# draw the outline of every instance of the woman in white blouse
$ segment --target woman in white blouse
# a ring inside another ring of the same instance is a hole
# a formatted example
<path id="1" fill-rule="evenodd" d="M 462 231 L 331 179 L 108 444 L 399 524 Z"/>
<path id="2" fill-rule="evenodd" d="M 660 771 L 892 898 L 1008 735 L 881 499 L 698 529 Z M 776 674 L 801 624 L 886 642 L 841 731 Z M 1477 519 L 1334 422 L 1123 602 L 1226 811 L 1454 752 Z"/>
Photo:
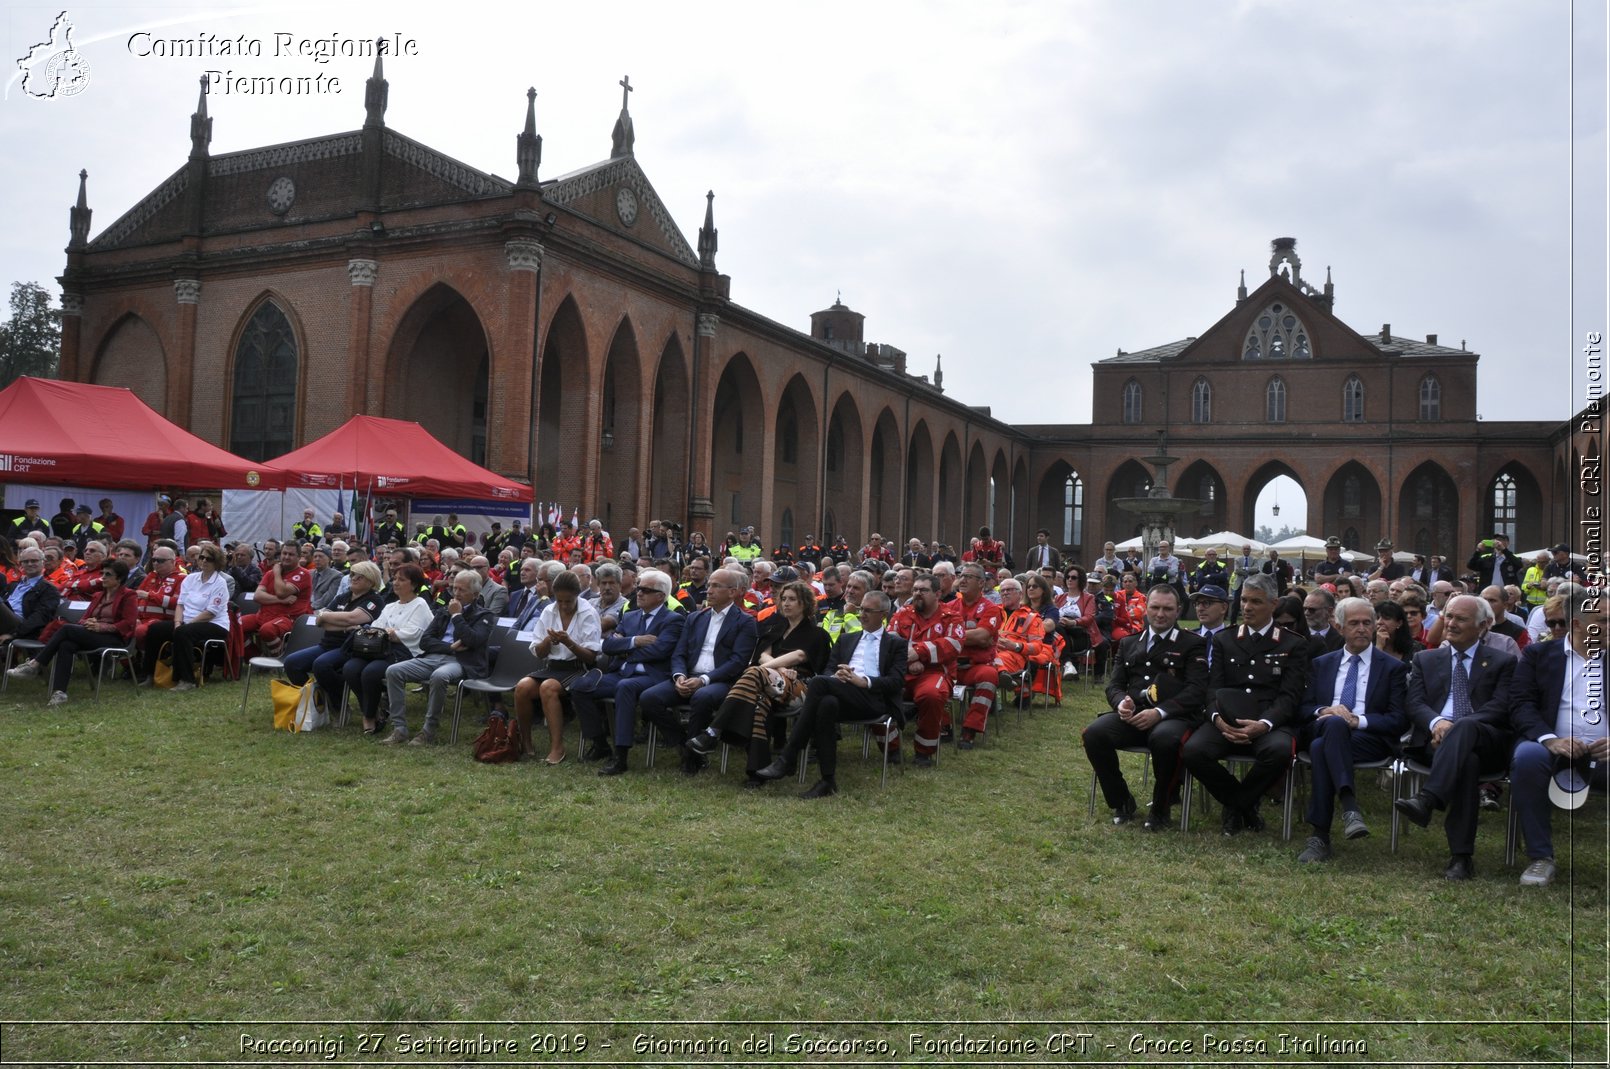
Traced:
<path id="1" fill-rule="evenodd" d="M 228 607 L 230 596 L 228 582 L 222 571 L 225 561 L 223 552 L 216 544 L 206 543 L 198 546 L 197 570 L 185 577 L 181 584 L 171 636 L 172 664 L 175 691 L 192 690 L 196 685 L 196 650 L 210 640 L 227 638 L 229 628 Z"/>
<path id="2" fill-rule="evenodd" d="M 372 626 L 382 629 L 390 642 L 386 654 L 371 659 L 351 655 L 341 669 L 347 688 L 358 696 L 363 717 L 363 730 L 366 735 L 374 735 L 382 729 L 378 717 L 380 703 L 385 691 L 385 670 L 389 665 L 419 655 L 421 638 L 434 620 L 432 604 L 417 593 L 425 581 L 424 573 L 417 565 L 409 563 L 395 569 L 391 581 L 391 589 L 397 600 L 385 605 Z"/>
<path id="3" fill-rule="evenodd" d="M 601 623 L 597 612 L 590 601 L 580 598 L 580 582 L 573 573 L 562 572 L 553 578 L 552 589 L 554 601 L 543 609 L 534 628 L 535 639 L 531 648 L 535 656 L 548 658 L 545 667 L 521 680 L 515 690 L 515 711 L 519 734 L 525 752 L 535 753 L 531 732 L 534 704 L 540 699 L 550 736 L 550 751 L 544 761 L 549 765 L 559 765 L 566 757 L 563 740 L 564 694 L 567 683 L 593 665 L 602 645 Z"/>

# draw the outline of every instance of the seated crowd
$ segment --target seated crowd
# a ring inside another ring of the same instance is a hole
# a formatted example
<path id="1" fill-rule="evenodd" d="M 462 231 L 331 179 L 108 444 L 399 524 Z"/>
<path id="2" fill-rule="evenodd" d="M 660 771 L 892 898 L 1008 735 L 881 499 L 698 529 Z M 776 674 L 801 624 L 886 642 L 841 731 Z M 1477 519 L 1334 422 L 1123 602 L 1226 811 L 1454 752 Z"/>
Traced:
<path id="1" fill-rule="evenodd" d="M 1522 563 L 1500 535 L 1480 542 L 1461 579 L 1437 556 L 1402 565 L 1384 540 L 1371 567 L 1354 569 L 1335 538 L 1308 576 L 1273 550 L 1184 563 L 1165 541 L 1148 561 L 1107 544 L 1090 568 L 1064 561 L 1042 529 L 1016 572 L 1011 553 L 983 527 L 964 552 L 910 538 L 900 555 L 876 533 L 856 551 L 841 537 L 764 550 L 751 528 L 729 534 L 718 549 L 659 520 L 616 541 L 600 524 L 493 528 L 479 541 L 451 514 L 408 535 L 392 510 L 378 526 L 374 560 L 337 514 L 323 527 L 309 510 L 288 540 L 218 545 L 216 511 L 192 529 L 162 497 L 147 542 L 96 539 L 80 520 L 63 537 L 37 519 L 37 502 L 0 547 L 0 644 L 34 639 L 9 672 L 18 678 L 50 672 L 49 705 L 65 703 L 74 654 L 126 647 L 136 679 L 149 684 L 160 654 L 170 650 L 176 690 L 189 688 L 213 666 L 206 654 L 230 631 L 233 601 L 242 640 L 283 660 L 292 683 L 314 681 L 329 709 L 355 702 L 366 732 L 389 744 L 435 742 L 450 687 L 491 673 L 510 638 L 527 647 L 533 669 L 513 687 L 512 713 L 494 696 L 490 715 L 507 717 L 520 748 L 534 756 L 537 710 L 548 730 L 547 765 L 565 761 L 564 719 L 580 720 L 584 761 L 602 761 L 601 776 L 625 774 L 648 727 L 678 751 L 684 772 L 696 775 L 724 742 L 744 754 L 748 788 L 791 776 L 808 748 L 820 764 L 810 798 L 836 793 L 835 750 L 839 723 L 869 724 L 892 762 L 903 761 L 901 727 L 913 720 L 913 765 L 930 768 L 943 741 L 967 751 L 987 729 L 1004 683 L 1017 703 L 1060 698 L 1063 681 L 1089 671 L 1112 707 L 1083 732 L 1085 750 L 1116 824 L 1141 815 L 1118 764 L 1121 748 L 1145 748 L 1156 769 L 1143 827 L 1166 829 L 1186 770 L 1222 804 L 1225 834 L 1261 829 L 1260 805 L 1298 752 L 1314 766 L 1304 863 L 1330 860 L 1337 808 L 1347 840 L 1370 834 L 1354 785 L 1354 768 L 1405 757 L 1424 778 L 1423 790 L 1395 804 L 1418 825 L 1446 809 L 1450 879 L 1470 876 L 1477 815 L 1495 778 L 1508 771 L 1529 859 L 1522 884 L 1547 884 L 1554 876 L 1547 789 L 1555 781 L 1603 787 L 1610 747 L 1601 713 L 1606 607 L 1565 545 Z M 410 683 L 428 694 L 420 730 L 410 736 L 405 705 Z M 286 638 L 303 618 L 318 628 L 318 640 L 287 650 Z M 71 624 L 57 612 L 62 600 L 88 603 Z M 1238 755 L 1252 764 L 1239 780 L 1222 763 Z M 964 700 L 959 729 L 946 711 L 954 693 Z"/>

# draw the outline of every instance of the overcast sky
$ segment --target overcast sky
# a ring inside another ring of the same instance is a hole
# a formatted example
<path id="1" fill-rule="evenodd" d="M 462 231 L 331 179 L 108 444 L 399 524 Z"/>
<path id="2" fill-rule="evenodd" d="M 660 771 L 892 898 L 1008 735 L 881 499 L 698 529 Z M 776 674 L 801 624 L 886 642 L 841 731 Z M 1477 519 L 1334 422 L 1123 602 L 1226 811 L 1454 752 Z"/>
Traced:
<path id="1" fill-rule="evenodd" d="M 1231 307 L 1241 268 L 1252 287 L 1266 277 L 1271 237 L 1295 235 L 1306 275 L 1318 283 L 1332 267 L 1338 316 L 1363 333 L 1434 334 L 1482 353 L 1479 410 L 1486 419 L 1562 419 L 1582 403 L 1569 369 L 1583 330 L 1604 327 L 1604 4 L 1579 2 L 1574 57 L 1568 0 L 1313 3 L 1213 0 L 757 4 L 706 2 L 699 5 L 650 3 L 492 5 L 100 4 L 68 7 L 90 79 L 81 94 L 42 102 L 7 84 L 0 177 L 8 219 L 0 234 L 0 279 L 55 283 L 79 168 L 86 168 L 97 234 L 184 162 L 200 74 L 337 75 L 340 95 L 210 98 L 214 154 L 359 127 L 369 59 L 275 57 L 276 35 L 413 38 L 418 54 L 388 58 L 389 126 L 478 168 L 512 178 L 526 86 L 536 86 L 545 178 L 606 158 L 624 74 L 631 74 L 637 158 L 691 241 L 713 187 L 723 269 L 737 302 L 800 329 L 837 294 L 866 317 L 867 339 L 903 347 L 917 373 L 944 355 L 947 392 L 1014 422 L 1082 422 L 1091 418 L 1090 362 L 1202 332 Z M 145 57 L 143 32 L 164 39 L 245 35 L 263 42 L 263 57 Z M 60 7 L 10 3 L 4 24 L 10 58 L 45 36 Z M 1579 189 L 1572 211 L 1573 105 Z"/>

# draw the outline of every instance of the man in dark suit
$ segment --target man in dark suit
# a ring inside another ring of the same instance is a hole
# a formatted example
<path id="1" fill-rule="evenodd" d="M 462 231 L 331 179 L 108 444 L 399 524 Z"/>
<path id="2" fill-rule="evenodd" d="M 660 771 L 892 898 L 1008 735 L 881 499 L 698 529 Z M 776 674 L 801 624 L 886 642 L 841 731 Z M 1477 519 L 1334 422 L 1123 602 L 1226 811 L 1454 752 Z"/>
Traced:
<path id="1" fill-rule="evenodd" d="M 889 716 L 898 724 L 906 669 L 907 643 L 885 627 L 890 601 L 881 591 L 871 591 L 862 600 L 860 610 L 861 632 L 843 634 L 834 646 L 831 662 L 825 672 L 808 680 L 805 702 L 784 746 L 772 763 L 756 774 L 764 780 L 777 780 L 792 774 L 799 753 L 809 741 L 816 749 L 821 779 L 801 796 L 814 799 L 836 794 L 837 731 L 839 723 Z"/>
<path id="2" fill-rule="evenodd" d="M 60 591 L 44 577 L 44 553 L 30 542 L 18 553 L 20 579 L 0 587 L 0 647 L 14 639 L 34 639 L 57 613 L 60 601 Z"/>
<path id="3" fill-rule="evenodd" d="M 603 639 L 602 654 L 612 659 L 609 671 L 593 670 L 572 684 L 569 693 L 587 743 L 582 760 L 609 759 L 598 774 L 609 777 L 627 772 L 629 752 L 635 738 L 638 699 L 643 692 L 670 680 L 672 659 L 682 637 L 686 618 L 666 605 L 673 584 L 668 574 L 648 568 L 639 575 L 635 593 L 639 607 L 625 613 L 615 629 Z M 603 698 L 614 698 L 614 745 L 612 750 L 597 703 Z"/>
<path id="4" fill-rule="evenodd" d="M 1027 566 L 1031 571 L 1046 568 L 1061 570 L 1062 558 L 1060 551 L 1050 543 L 1051 536 L 1049 530 L 1042 528 L 1036 532 L 1036 543 L 1027 551 Z"/>
<path id="5" fill-rule="evenodd" d="M 1151 751 L 1154 768 L 1153 792 L 1144 828 L 1155 832 L 1170 826 L 1170 798 L 1177 785 L 1179 756 L 1184 739 L 1202 720 L 1209 678 L 1207 643 L 1197 635 L 1175 626 L 1181 610 L 1175 588 L 1165 585 L 1154 586 L 1147 595 L 1147 629 L 1122 641 L 1105 694 L 1113 710 L 1100 716 L 1082 732 L 1083 746 L 1117 825 L 1130 822 L 1138 806 L 1120 770 L 1118 748 L 1144 745 Z"/>
<path id="6" fill-rule="evenodd" d="M 1289 765 L 1294 755 L 1294 728 L 1306 685 L 1308 664 L 1306 638 L 1274 626 L 1273 616 L 1279 588 L 1276 574 L 1262 573 L 1247 577 L 1241 588 L 1242 625 L 1237 629 L 1220 631 L 1214 638 L 1207 706 L 1211 724 L 1194 732 L 1183 747 L 1187 768 L 1224 807 L 1223 831 L 1233 836 L 1244 829 L 1261 830 L 1264 825 L 1257 808 L 1263 795 Z M 1239 782 L 1220 761 L 1233 754 L 1253 757 L 1254 767 Z"/>
<path id="7" fill-rule="evenodd" d="M 1309 629 L 1309 654 L 1311 663 L 1322 655 L 1340 649 L 1345 643 L 1335 614 L 1336 598 L 1325 589 L 1316 589 L 1306 595 L 1303 605 L 1305 621 Z"/>
<path id="8" fill-rule="evenodd" d="M 748 665 L 758 639 L 755 619 L 744 612 L 741 603 L 748 579 L 740 569 L 719 569 L 706 582 L 706 608 L 689 615 L 672 658 L 672 679 L 644 690 L 639 701 L 642 714 L 654 724 L 668 741 L 683 744 L 687 735 L 698 734 L 708 726 L 732 684 Z M 683 769 L 692 775 L 705 765 L 705 756 L 684 750 Z M 686 732 L 672 707 L 686 701 L 692 708 Z"/>
<path id="9" fill-rule="evenodd" d="M 1396 808 L 1420 827 L 1427 827 L 1436 809 L 1447 809 L 1445 828 L 1451 855 L 1444 877 L 1464 881 L 1474 875 L 1473 856 L 1478 815 L 1479 775 L 1503 771 L 1510 756 L 1509 700 L 1516 659 L 1481 642 L 1492 623 L 1492 609 L 1481 598 L 1466 594 L 1450 599 L 1443 613 L 1445 645 L 1415 654 L 1408 684 L 1408 713 L 1414 729 L 1405 756 L 1430 767 L 1430 774 L 1417 795 L 1396 801 Z"/>
<path id="10" fill-rule="evenodd" d="M 1510 773 L 1513 801 L 1530 863 L 1520 877 L 1520 886 L 1547 886 L 1555 877 L 1549 786 L 1558 774 L 1572 788 L 1591 786 L 1604 790 L 1610 761 L 1610 739 L 1604 714 L 1605 640 L 1610 631 L 1610 599 L 1583 590 L 1568 599 L 1570 630 L 1564 641 L 1535 642 L 1525 649 L 1513 676 L 1511 718 L 1517 740 Z"/>
<path id="11" fill-rule="evenodd" d="M 1312 759 L 1313 784 L 1306 818 L 1314 829 L 1297 861 L 1312 864 L 1330 860 L 1334 802 L 1341 802 L 1344 835 L 1350 839 L 1364 838 L 1369 832 L 1354 790 L 1354 764 L 1381 760 L 1391 756 L 1406 724 L 1406 664 L 1374 648 L 1376 614 L 1373 605 L 1364 598 L 1345 598 L 1335 607 L 1332 632 L 1341 636 L 1345 645 L 1313 660 L 1307 690 L 1299 715 L 1303 725 L 1301 739 Z"/>

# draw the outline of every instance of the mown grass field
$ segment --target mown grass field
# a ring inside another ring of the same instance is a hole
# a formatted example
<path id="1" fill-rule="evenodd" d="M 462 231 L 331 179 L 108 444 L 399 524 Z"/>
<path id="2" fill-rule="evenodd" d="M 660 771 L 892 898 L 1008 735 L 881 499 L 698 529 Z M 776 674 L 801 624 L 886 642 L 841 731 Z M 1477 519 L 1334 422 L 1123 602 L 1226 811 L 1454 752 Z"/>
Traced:
<path id="1" fill-rule="evenodd" d="M 967 755 L 947 751 L 938 772 L 895 774 L 886 790 L 847 743 L 840 758 L 840 797 L 805 803 L 787 788 L 740 792 L 741 772 L 687 778 L 663 758 L 656 770 L 603 780 L 572 757 L 563 765 L 476 766 L 463 733 L 458 748 L 381 748 L 352 728 L 295 737 L 271 731 L 266 687 L 243 718 L 234 684 L 173 696 L 110 684 L 97 705 L 81 681 L 69 706 L 47 712 L 38 681 L 19 682 L 1 700 L 0 1020 L 151 1022 L 4 1029 L 3 1060 L 240 1060 L 240 1035 L 343 1038 L 345 1060 L 357 1059 L 358 1032 L 386 1033 L 384 1056 L 404 1057 L 396 1035 L 587 1036 L 588 1050 L 549 1059 L 653 1061 L 632 1049 L 632 1036 L 889 1036 L 901 1061 L 944 1060 L 909 1042 L 909 1033 L 1045 1037 L 1088 1021 L 1097 1046 L 1078 1061 L 1256 1062 L 1200 1050 L 1202 1032 L 1275 1042 L 1280 1032 L 1366 1041 L 1367 1054 L 1294 1060 L 1434 1064 L 1603 1062 L 1606 1012 L 1606 823 L 1602 801 L 1556 825 L 1563 879 L 1553 889 L 1523 892 L 1502 862 L 1503 820 L 1484 818 L 1473 883 L 1443 882 L 1445 847 L 1438 824 L 1389 853 L 1387 798 L 1370 780 L 1363 797 L 1376 834 L 1319 869 L 1295 864 L 1303 831 L 1221 838 L 1215 810 L 1187 834 L 1152 835 L 1085 815 L 1090 778 L 1077 735 L 1098 709 L 1096 691 L 1076 685 L 1061 709 L 1037 710 Z M 1130 1053 L 1133 1036 L 1192 1040 L 1193 1054 Z M 551 1029 L 457 1022 L 624 1022 Z M 800 1027 L 822 1021 L 999 1023 Z M 797 1058 L 781 1051 L 725 1058 L 731 1065 Z M 195 1024 L 215 1021 L 311 1021 L 258 1027 Z"/>

